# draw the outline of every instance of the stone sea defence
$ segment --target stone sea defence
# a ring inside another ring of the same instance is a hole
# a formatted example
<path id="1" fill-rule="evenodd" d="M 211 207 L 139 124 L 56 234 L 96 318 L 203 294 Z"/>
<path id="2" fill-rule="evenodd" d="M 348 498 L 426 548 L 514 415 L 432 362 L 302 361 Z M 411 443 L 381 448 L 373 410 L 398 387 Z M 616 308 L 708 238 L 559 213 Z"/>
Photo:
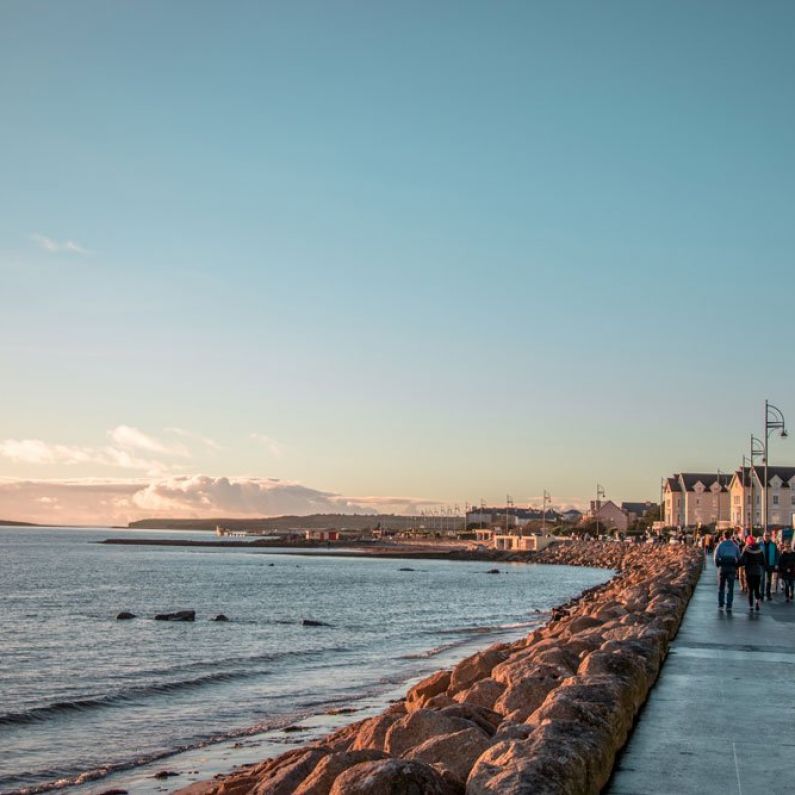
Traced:
<path id="1" fill-rule="evenodd" d="M 529 558 L 535 562 L 614 567 L 618 576 L 553 611 L 551 621 L 517 642 L 496 644 L 463 660 L 451 670 L 440 670 L 412 687 L 403 699 L 377 716 L 342 728 L 321 741 L 241 769 L 222 779 L 195 784 L 178 792 L 193 795 L 378 795 L 389 793 L 422 793 L 443 795 L 542 794 L 577 795 L 600 792 L 610 777 L 616 754 L 625 745 L 637 713 L 656 679 L 670 642 L 676 633 L 701 570 L 702 556 L 697 550 L 681 546 L 626 545 L 610 543 L 572 543 L 553 546 Z"/>

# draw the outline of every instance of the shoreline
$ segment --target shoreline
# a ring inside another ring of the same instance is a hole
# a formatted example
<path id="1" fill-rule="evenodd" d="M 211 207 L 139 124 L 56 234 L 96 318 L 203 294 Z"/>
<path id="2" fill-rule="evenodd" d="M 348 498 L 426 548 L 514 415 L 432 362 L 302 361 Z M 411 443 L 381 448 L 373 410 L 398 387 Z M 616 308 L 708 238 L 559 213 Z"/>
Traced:
<path id="1" fill-rule="evenodd" d="M 456 634 L 450 644 L 440 636 L 438 643 L 445 647 L 441 654 L 435 653 L 436 641 L 423 648 L 430 654 L 413 655 L 419 662 L 409 668 L 396 657 L 383 656 L 383 671 L 387 678 L 375 690 L 356 679 L 344 701 L 326 704 L 310 714 L 299 708 L 274 721 L 272 727 L 251 731 L 245 722 L 228 737 L 215 732 L 211 722 L 206 722 L 200 733 L 208 738 L 175 752 L 141 759 L 139 764 L 121 763 L 86 767 L 68 775 L 54 788 L 93 794 L 104 792 L 108 789 L 126 789 L 151 795 L 220 773 L 229 773 L 238 765 L 279 753 L 294 746 L 319 739 L 329 732 L 356 720 L 379 713 L 394 699 L 400 699 L 407 688 L 440 666 L 451 666 L 490 643 L 515 641 L 546 620 L 563 602 L 576 594 L 586 584 L 604 580 L 612 575 L 607 572 L 600 574 L 593 570 L 581 577 L 571 570 L 566 575 L 569 586 L 556 597 L 530 601 L 521 612 L 527 618 L 515 618 L 513 609 L 507 611 L 512 616 L 496 620 L 504 614 L 497 605 L 473 621 L 470 634 Z M 159 781 L 152 776 L 166 768 L 180 771 L 180 777 Z M 517 569 L 516 563 L 499 567 L 504 575 L 526 573 L 535 581 L 529 570 Z M 310 731 L 286 734 L 281 730 L 296 723 L 312 727 Z M 30 785 L 14 791 L 44 791 L 53 788 L 54 780 L 43 786 Z M 354 706 L 357 711 L 331 716 L 326 709 Z M 462 566 L 481 572 L 488 568 L 480 559 Z M 442 612 L 439 624 L 444 627 L 467 627 L 468 620 L 456 625 L 445 620 Z M 388 559 L 405 553 L 407 549 L 390 546 Z M 286 552 L 318 556 L 313 549 Z M 429 555 L 443 561 L 451 559 L 446 553 Z M 426 571 L 429 567 L 416 564 L 415 571 Z M 96 547 L 102 535 L 89 542 Z M 519 606 L 524 602 L 521 593 L 517 593 Z M 189 775 L 198 769 L 203 775 Z M 457 561 L 444 562 L 446 567 Z M 473 613 L 464 609 L 464 615 Z M 427 549 L 419 554 L 428 555 Z"/>
<path id="2" fill-rule="evenodd" d="M 515 551 L 488 549 L 467 549 L 464 544 L 435 546 L 406 544 L 382 545 L 366 545 L 358 544 L 327 546 L 316 541 L 287 546 L 284 542 L 266 542 L 204 541 L 173 539 L 160 539 L 110 538 L 96 543 L 111 545 L 130 546 L 162 546 L 169 547 L 237 549 L 243 551 L 263 550 L 272 555 L 313 556 L 335 558 L 368 557 L 384 559 L 468 561 L 490 563 L 524 563 L 554 565 L 567 565 L 609 569 L 617 566 L 609 564 L 620 561 L 626 551 L 637 546 L 647 546 L 628 542 L 585 542 L 557 541 L 542 551 Z M 601 562 L 593 562 L 592 544 L 600 550 Z"/>
<path id="3" fill-rule="evenodd" d="M 700 551 L 686 547 L 576 542 L 553 545 L 538 553 L 522 553 L 527 562 L 615 569 L 616 576 L 552 610 L 549 622 L 515 642 L 494 644 L 422 680 L 377 716 L 351 723 L 315 742 L 173 791 L 177 795 L 241 795 L 255 790 L 270 795 L 341 795 L 347 791 L 376 792 L 378 787 L 412 786 L 441 795 L 487 795 L 530 791 L 599 793 L 610 779 L 616 758 L 630 736 L 636 717 L 658 675 L 671 640 L 675 636 L 704 561 Z"/>
<path id="4" fill-rule="evenodd" d="M 502 628 L 486 633 L 478 632 L 440 654 L 418 659 L 419 664 L 426 660 L 433 665 L 422 665 L 420 670 L 400 681 L 392 681 L 341 700 L 334 699 L 312 711 L 277 717 L 272 727 L 250 732 L 243 727 L 238 735 L 208 741 L 195 747 L 167 754 L 142 764 L 118 770 L 66 786 L 65 791 L 90 795 L 122 790 L 137 795 L 158 795 L 169 785 L 185 787 L 212 778 L 224 778 L 252 764 L 252 759 L 275 756 L 320 740 L 332 732 L 344 729 L 352 722 L 375 717 L 393 703 L 401 700 L 407 688 L 426 677 L 439 664 L 456 664 L 463 655 L 474 653 L 483 646 L 484 634 L 493 640 L 512 640 L 525 634 L 528 628 L 541 626 L 550 614 L 549 610 L 540 613 L 523 628 Z M 177 774 L 164 782 L 156 779 L 154 774 L 166 770 Z M 61 791 L 62 787 L 48 787 L 44 792 Z"/>

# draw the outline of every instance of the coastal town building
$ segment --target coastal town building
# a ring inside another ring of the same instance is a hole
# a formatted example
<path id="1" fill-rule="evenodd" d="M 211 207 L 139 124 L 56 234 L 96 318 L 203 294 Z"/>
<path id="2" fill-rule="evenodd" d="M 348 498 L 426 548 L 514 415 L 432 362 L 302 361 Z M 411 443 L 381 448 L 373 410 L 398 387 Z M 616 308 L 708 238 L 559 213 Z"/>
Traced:
<path id="1" fill-rule="evenodd" d="M 527 526 L 532 522 L 540 522 L 544 517 L 544 512 L 540 509 L 512 507 L 494 507 L 480 506 L 466 512 L 466 527 L 472 529 L 484 529 L 497 526 L 504 528 L 522 528 Z M 552 525 L 560 521 L 561 517 L 557 512 L 551 509 L 546 509 L 546 522 Z"/>
<path id="2" fill-rule="evenodd" d="M 716 473 L 678 473 L 665 479 L 663 488 L 664 496 L 664 521 L 666 526 L 679 528 L 696 527 L 730 521 L 730 493 L 729 489 L 732 478 L 731 474 Z"/>
<path id="3" fill-rule="evenodd" d="M 647 516 L 650 510 L 657 508 L 657 504 L 649 501 L 644 502 L 621 502 L 620 509 L 626 513 L 631 523 L 633 523 Z"/>
<path id="4" fill-rule="evenodd" d="M 628 529 L 631 521 L 628 513 L 611 500 L 604 501 L 600 500 L 591 502 L 589 520 L 596 520 L 605 530 L 612 529 L 624 532 Z"/>
<path id="5" fill-rule="evenodd" d="M 496 549 L 507 551 L 539 551 L 550 545 L 555 539 L 549 534 L 531 533 L 526 535 L 495 533 L 492 538 L 491 546 Z"/>
<path id="6" fill-rule="evenodd" d="M 309 529 L 305 531 L 305 540 L 312 541 L 319 541 L 323 542 L 330 541 L 336 541 L 340 540 L 340 531 L 333 529 Z"/>
<path id="7" fill-rule="evenodd" d="M 650 510 L 656 509 L 657 505 L 651 501 L 641 502 L 623 502 L 619 505 L 611 500 L 595 500 L 590 502 L 590 509 L 584 519 L 590 522 L 598 521 L 599 525 L 606 530 L 616 530 L 620 532 L 625 532 L 630 529 L 635 522 L 644 518 Z"/>
<path id="8" fill-rule="evenodd" d="M 740 527 L 761 526 L 764 520 L 763 514 L 764 484 L 765 470 L 764 466 L 738 468 L 733 475 L 729 486 L 731 505 L 731 523 Z M 775 527 L 792 526 L 795 513 L 795 467 L 787 466 L 767 466 L 767 481 L 768 523 Z"/>

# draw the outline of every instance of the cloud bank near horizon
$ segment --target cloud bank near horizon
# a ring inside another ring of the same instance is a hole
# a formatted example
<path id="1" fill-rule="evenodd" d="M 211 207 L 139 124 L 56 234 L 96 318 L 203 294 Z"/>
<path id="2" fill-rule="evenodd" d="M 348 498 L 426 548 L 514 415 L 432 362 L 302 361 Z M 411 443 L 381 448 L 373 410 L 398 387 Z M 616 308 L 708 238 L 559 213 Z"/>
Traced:
<path id="1" fill-rule="evenodd" d="M 149 481 L 128 479 L 0 480 L 0 519 L 47 524 L 119 525 L 146 518 L 201 518 L 224 517 L 249 518 L 289 514 L 302 515 L 317 513 L 416 513 L 439 501 L 399 497 L 351 497 L 312 488 L 301 483 L 261 477 L 220 477 L 199 474 L 172 476 Z"/>

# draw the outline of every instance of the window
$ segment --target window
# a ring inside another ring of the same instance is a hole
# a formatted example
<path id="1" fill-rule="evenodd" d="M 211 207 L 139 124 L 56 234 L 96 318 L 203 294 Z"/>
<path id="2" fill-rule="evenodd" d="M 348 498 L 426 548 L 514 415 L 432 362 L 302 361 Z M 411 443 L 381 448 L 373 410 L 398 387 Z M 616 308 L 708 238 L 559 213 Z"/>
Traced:
<path id="1" fill-rule="evenodd" d="M 777 495 L 773 495 L 773 505 L 778 505 L 779 503 L 779 496 Z"/>

